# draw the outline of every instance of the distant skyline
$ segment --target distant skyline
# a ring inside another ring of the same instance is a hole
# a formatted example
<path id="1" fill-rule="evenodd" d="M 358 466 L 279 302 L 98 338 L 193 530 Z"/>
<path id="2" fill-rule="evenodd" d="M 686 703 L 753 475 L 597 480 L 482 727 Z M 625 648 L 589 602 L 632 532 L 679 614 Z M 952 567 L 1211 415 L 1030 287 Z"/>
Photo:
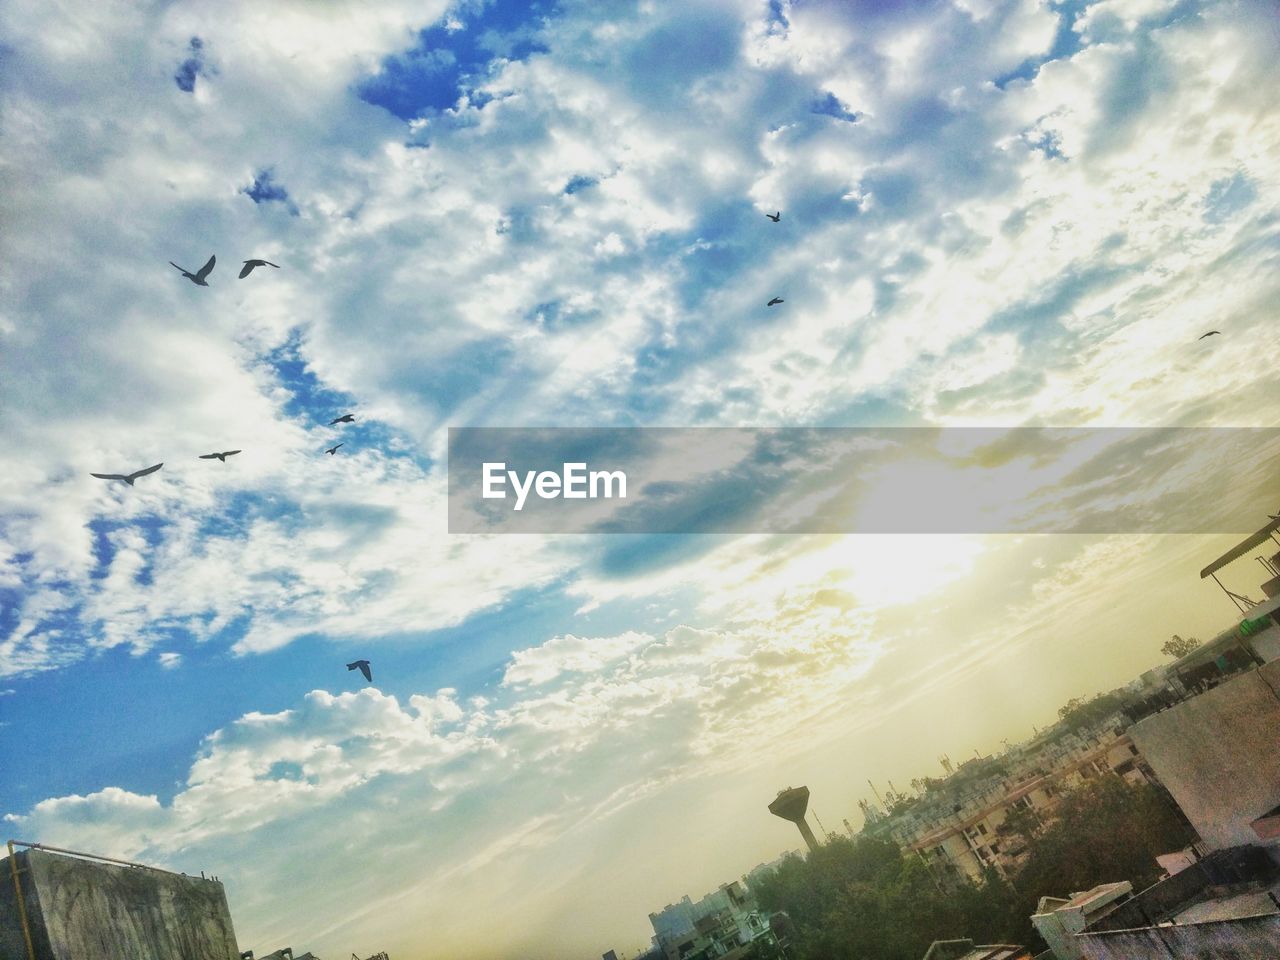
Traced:
<path id="1" fill-rule="evenodd" d="M 918 4 L 771 0 L 307 3 L 44 4 L 15 0 L 0 10 L 0 169 L 5 227 L 0 234 L 0 746 L 0 813 L 9 836 L 221 877 L 243 949 L 471 960 L 588 960 L 647 941 L 649 911 L 703 893 L 798 845 L 795 828 L 765 810 L 779 788 L 805 783 L 828 830 L 855 816 L 868 780 L 900 786 L 1049 723 L 1065 700 L 1118 686 L 1156 663 L 1170 634 L 1208 638 L 1234 622 L 1234 608 L 1198 571 L 1238 537 L 1185 535 L 450 536 L 446 523 L 446 429 L 461 426 L 1273 426 L 1280 421 L 1280 112 L 1280 25 L 1266 0 L 927 0 Z M 1227 585 L 1256 597 L 1261 568 L 1245 559 L 1226 571 Z M 875 492 L 910 490 L 913 466 L 878 474 Z M 162 464 L 132 485 L 98 478 Z M 168 264 L 196 270 L 217 258 L 201 287 Z M 1280 501 L 1257 504 L 1259 527 Z M 1166 468 L 1143 458 L 1135 477 Z"/>

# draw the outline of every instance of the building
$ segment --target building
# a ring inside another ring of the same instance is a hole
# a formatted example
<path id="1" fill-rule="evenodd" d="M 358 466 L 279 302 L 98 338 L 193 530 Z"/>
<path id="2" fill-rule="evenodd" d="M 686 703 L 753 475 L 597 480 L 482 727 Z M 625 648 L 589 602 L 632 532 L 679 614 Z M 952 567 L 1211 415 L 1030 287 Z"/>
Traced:
<path id="1" fill-rule="evenodd" d="M 980 879 L 989 868 L 1007 876 L 1023 863 L 1028 827 L 1050 820 L 1062 795 L 1087 780 L 1110 773 L 1134 783 L 1147 782 L 1167 789 L 1206 842 L 1201 852 L 1243 844 L 1280 841 L 1280 704 L 1280 552 L 1258 559 L 1271 577 L 1261 587 L 1266 599 L 1257 601 L 1223 588 L 1240 613 L 1240 621 L 1177 661 L 1151 669 L 1123 690 L 1113 692 L 1115 714 L 1078 730 L 1062 722 L 997 757 L 975 757 L 955 767 L 944 757 L 945 778 L 914 781 L 915 796 L 892 793 L 884 807 L 861 801 L 867 834 L 889 839 L 922 859 L 940 879 Z M 1280 520 L 1273 521 L 1200 572 L 1220 583 L 1216 572 L 1258 548 L 1280 548 Z M 1184 866 L 1190 855 L 1168 854 L 1170 869 Z M 1224 820 L 1224 802 L 1234 806 Z"/>
<path id="2" fill-rule="evenodd" d="M 132 960 L 170 960 L 177 957 L 198 957 L 202 960 L 239 960 L 240 955 L 223 886 L 218 880 L 195 877 L 130 863 L 23 844 L 28 849 L 16 850 L 11 842 L 8 855 L 0 869 L 0 955 L 1 960 L 85 960 L 89 958 L 128 958 Z"/>
<path id="3" fill-rule="evenodd" d="M 1172 957 L 1207 960 L 1273 960 L 1280 955 L 1280 867 L 1256 845 L 1218 851 L 1135 896 L 1115 894 L 1126 885 L 1110 884 L 1063 902 L 1063 906 L 1046 910 L 1046 897 L 1033 921 L 1049 943 L 1054 960 L 1167 960 Z M 1073 929 L 1081 907 L 1088 923 L 1082 930 Z M 1046 922 L 1061 910 L 1060 921 Z"/>
<path id="4" fill-rule="evenodd" d="M 1025 947 L 1005 944 L 978 946 L 969 939 L 955 939 L 957 940 L 935 941 L 926 953 L 923 960 L 1031 960 L 1031 955 Z"/>
<path id="5" fill-rule="evenodd" d="M 760 863 L 745 874 L 743 878 L 750 890 L 760 881 L 774 872 L 790 857 L 801 857 L 800 851 L 788 851 L 771 861 Z"/>
<path id="6" fill-rule="evenodd" d="M 255 960 L 253 950 L 239 950 L 223 885 L 217 878 L 194 877 L 141 864 L 41 845 L 9 841 L 7 858 L 0 862 L 0 960 L 200 960 Z M 317 960 L 311 952 L 297 954 L 286 946 L 256 960 Z M 367 960 L 390 960 L 386 953 L 378 953 Z"/>
<path id="7" fill-rule="evenodd" d="M 1265 844 L 1280 862 L 1280 725 L 1280 659 L 1240 672 L 1200 694 L 1138 722 L 1129 733 L 1204 842 L 1202 852 L 1249 844 Z"/>
<path id="8" fill-rule="evenodd" d="M 1038 824 L 1050 819 L 1062 795 L 1088 780 L 1113 773 L 1131 782 L 1155 782 L 1155 777 L 1132 739 L 1123 730 L 1128 718 L 1118 713 L 1079 730 L 1061 723 L 997 757 L 976 757 L 952 768 L 946 779 L 918 781 L 923 787 L 915 797 L 899 797 L 888 812 L 863 801 L 866 834 L 891 840 L 922 859 L 939 878 L 979 880 L 988 868 L 1006 875 L 1021 864 L 1027 847 L 1025 833 L 1014 829 L 1017 814 Z"/>
<path id="9" fill-rule="evenodd" d="M 768 914 L 760 910 L 753 896 L 742 881 L 732 881 L 694 903 L 686 894 L 678 903 L 666 906 L 661 912 L 649 914 L 654 931 L 654 944 L 663 960 L 711 960 L 715 958 L 735 960 L 745 955 L 753 943 L 777 944 L 777 937 L 772 928 Z"/>
<path id="10" fill-rule="evenodd" d="M 1272 577 L 1261 586 L 1268 599 L 1259 604 L 1223 588 L 1243 615 L 1240 623 L 1176 662 L 1168 671 L 1168 683 L 1176 696 L 1136 722 L 1127 731 L 1143 757 L 1202 839 L 1190 848 L 1158 858 L 1171 875 L 1134 897 L 1126 884 L 1109 884 L 1065 900 L 1044 897 L 1032 922 L 1048 942 L 1055 960 L 1139 960 L 1175 957 L 1242 960 L 1274 960 L 1280 956 L 1280 628 L 1280 556 L 1260 559 Z M 1278 519 L 1201 571 L 1203 579 L 1261 544 L 1275 543 Z"/>
<path id="11" fill-rule="evenodd" d="M 1074 894 L 1068 898 L 1041 897 L 1036 913 L 1031 918 L 1033 926 L 1045 941 L 1056 960 L 1080 960 L 1084 955 L 1074 939 L 1108 911 L 1132 897 L 1132 885 L 1126 881 L 1099 885 L 1088 891 Z"/>

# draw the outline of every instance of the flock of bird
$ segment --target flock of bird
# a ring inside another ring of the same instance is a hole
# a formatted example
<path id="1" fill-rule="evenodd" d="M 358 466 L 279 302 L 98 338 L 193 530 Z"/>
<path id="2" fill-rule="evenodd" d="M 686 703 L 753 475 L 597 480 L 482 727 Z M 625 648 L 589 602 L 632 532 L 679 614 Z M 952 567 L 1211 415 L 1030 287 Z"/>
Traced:
<path id="1" fill-rule="evenodd" d="M 181 272 L 182 276 L 198 286 L 209 286 L 207 279 L 216 265 L 216 256 L 211 256 L 195 274 L 169 260 L 170 265 Z M 160 470 L 164 462 L 127 474 L 90 473 L 93 477 L 105 480 L 121 481 L 132 487 L 136 480 Z M 244 260 L 238 276 L 240 280 L 247 277 L 258 267 L 268 266 L 279 269 L 279 265 L 259 258 Z M 369 660 L 359 660 L 346 665 L 349 671 L 359 669 L 368 681 L 372 680 Z M 241 453 L 239 449 L 215 452 L 200 455 L 199 459 L 216 459 L 225 464 L 227 457 Z M 329 426 L 355 422 L 354 414 L 346 413 L 330 421 Z M 323 452 L 333 457 L 346 442 L 339 442 Z M 780 222 L 782 215 L 781 211 L 764 215 L 774 223 Z M 771 307 L 784 303 L 783 298 L 774 297 L 768 301 L 767 306 Z M 1212 330 L 1200 336 L 1198 340 L 1221 334 L 1219 330 Z"/>
<path id="2" fill-rule="evenodd" d="M 211 256 L 207 262 L 194 274 L 176 264 L 171 261 L 169 263 L 181 272 L 183 276 L 199 286 L 208 286 L 207 277 L 212 271 L 216 263 L 216 256 Z M 243 262 L 243 266 L 239 274 L 239 279 L 243 279 L 250 275 L 255 268 L 261 266 L 269 266 L 279 269 L 278 265 L 262 259 L 250 259 Z"/>
<path id="3" fill-rule="evenodd" d="M 774 223 L 780 222 L 781 216 L 781 210 L 771 214 L 766 213 L 765 216 Z M 1216 330 L 1212 330 L 1201 335 L 1197 340 L 1202 340 L 1208 337 L 1221 334 L 1221 331 Z M 768 301 L 767 306 L 771 307 L 785 302 L 782 298 L 774 297 Z"/>
<path id="4" fill-rule="evenodd" d="M 163 462 L 126 474 L 102 473 L 91 473 L 91 477 L 111 481 L 120 481 L 132 487 L 139 478 L 155 473 L 165 466 Z M 217 263 L 215 254 L 194 274 L 169 260 L 170 265 L 181 272 L 183 276 L 198 286 L 209 286 L 207 279 Z M 279 265 L 263 259 L 244 260 L 238 279 L 247 278 L 256 267 L 267 266 L 279 269 Z M 370 661 L 361 659 L 347 664 L 348 671 L 360 670 L 368 682 L 372 682 Z M 241 453 L 240 449 L 213 452 L 201 455 L 198 459 L 215 460 L 225 463 L 228 457 Z M 352 423 L 356 419 L 352 413 L 345 413 L 330 421 L 329 426 Z M 345 442 L 341 442 L 325 450 L 326 454 L 335 455 Z"/>

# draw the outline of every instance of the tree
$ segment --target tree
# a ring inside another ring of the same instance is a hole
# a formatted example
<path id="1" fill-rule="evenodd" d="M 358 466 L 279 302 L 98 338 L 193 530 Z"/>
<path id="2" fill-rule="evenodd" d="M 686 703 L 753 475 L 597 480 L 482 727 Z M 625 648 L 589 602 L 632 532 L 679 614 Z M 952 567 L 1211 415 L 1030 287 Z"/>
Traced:
<path id="1" fill-rule="evenodd" d="M 1088 700 L 1078 697 L 1070 700 L 1058 710 L 1059 719 L 1074 730 L 1094 726 L 1122 709 L 1124 705 L 1122 698 L 1113 692 L 1106 694 L 1099 694 Z"/>
<path id="2" fill-rule="evenodd" d="M 790 919 L 789 960 L 919 960 L 934 940 L 968 937 L 980 942 L 1039 943 L 1029 919 L 1042 895 L 1061 896 L 1106 882 L 1130 880 L 1138 890 L 1157 880 L 1161 872 L 1154 856 L 1183 848 L 1196 838 L 1160 792 L 1150 785 L 1131 786 L 1120 777 L 1105 775 L 1062 797 L 1051 821 L 1036 826 L 1018 810 L 1004 821 L 1028 842 L 1027 860 L 1008 884 L 990 869 L 978 884 L 933 874 L 926 856 L 900 851 L 894 844 L 864 835 L 851 839 L 837 836 L 804 859 L 794 855 L 751 886 L 762 908 L 771 912 L 785 911 Z"/>
<path id="3" fill-rule="evenodd" d="M 1012 840 L 1016 838 L 1021 840 L 1021 847 L 1025 849 L 1037 836 L 1043 823 L 1035 810 L 1029 807 L 1020 807 L 1009 812 L 997 828 L 997 834 L 1003 838 L 1008 838 Z"/>
<path id="4" fill-rule="evenodd" d="M 1165 642 L 1160 649 L 1162 653 L 1175 660 L 1184 657 L 1200 647 L 1200 641 L 1194 637 L 1185 639 L 1174 633 L 1169 641 Z"/>
<path id="5" fill-rule="evenodd" d="M 919 855 L 902 853 L 894 844 L 863 835 L 853 839 L 836 837 L 803 860 L 793 856 L 752 886 L 760 904 L 766 911 L 786 911 L 792 924 L 788 955 L 795 960 L 918 960 L 934 940 L 967 935 L 989 941 L 1002 939 L 1004 930 L 1012 927 L 1021 917 L 1009 908 L 1009 888 L 993 876 L 988 883 L 962 886 L 959 890 L 944 889 Z"/>
<path id="6" fill-rule="evenodd" d="M 1182 849 L 1197 839 L 1194 833 L 1157 788 L 1148 784 L 1131 785 L 1119 776 L 1104 776 L 1088 782 L 1065 796 L 1054 812 L 1054 817 L 1029 844 L 1029 857 L 1014 879 L 1015 886 L 1026 896 L 1027 917 L 1041 895 L 1062 896 L 1107 882 L 1129 880 L 1138 891 L 1157 881 L 1163 872 L 1155 856 Z M 1024 942 L 1033 935 L 1028 920 L 1019 935 Z"/>

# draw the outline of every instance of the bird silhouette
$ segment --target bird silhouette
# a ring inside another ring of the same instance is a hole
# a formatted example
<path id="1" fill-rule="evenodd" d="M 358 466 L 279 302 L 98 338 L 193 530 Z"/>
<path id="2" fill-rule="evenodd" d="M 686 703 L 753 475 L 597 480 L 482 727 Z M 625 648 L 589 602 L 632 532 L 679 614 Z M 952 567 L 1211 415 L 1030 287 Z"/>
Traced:
<path id="1" fill-rule="evenodd" d="M 780 221 L 781 214 L 779 210 L 776 214 L 764 214 L 767 218 L 776 223 Z"/>
<path id="2" fill-rule="evenodd" d="M 325 452 L 330 455 L 335 455 L 337 451 L 340 447 L 344 445 L 344 441 L 343 443 L 339 443 L 333 447 L 327 449 Z"/>
<path id="3" fill-rule="evenodd" d="M 782 298 L 777 298 L 775 297 L 768 302 L 767 306 L 773 306 L 785 302 Z"/>
<path id="4" fill-rule="evenodd" d="M 96 478 L 107 480 L 118 480 L 133 486 L 135 480 L 139 478 L 150 474 L 161 469 L 164 463 L 159 463 L 150 467 L 136 471 L 128 475 L 91 473 L 90 475 Z"/>
<path id="5" fill-rule="evenodd" d="M 1200 336 L 1197 340 L 1202 340 L 1210 336 L 1215 335 L 1219 335 L 1221 331 L 1212 330 Z"/>
<path id="6" fill-rule="evenodd" d="M 200 459 L 217 459 L 220 461 L 225 463 L 227 457 L 241 452 L 241 450 L 228 450 L 230 451 L 216 452 L 199 456 Z"/>
<path id="7" fill-rule="evenodd" d="M 331 421 L 329 425 L 332 426 L 341 423 L 349 423 L 354 421 L 354 415 L 347 413 Z"/>
<path id="8" fill-rule="evenodd" d="M 208 286 L 206 279 L 214 267 L 216 260 L 216 256 L 211 256 L 207 262 L 200 269 L 197 273 L 193 274 L 171 261 L 168 262 L 177 269 L 187 278 L 197 285 Z"/>
<path id="9" fill-rule="evenodd" d="M 367 681 L 371 682 L 372 680 L 370 665 L 370 661 L 362 659 L 347 664 L 347 669 L 350 671 L 358 669 L 363 673 Z"/>
<path id="10" fill-rule="evenodd" d="M 270 266 L 278 269 L 279 265 L 260 259 L 252 259 L 243 261 L 244 265 L 239 274 L 239 278 L 243 279 L 249 275 L 256 267 L 263 266 Z"/>

